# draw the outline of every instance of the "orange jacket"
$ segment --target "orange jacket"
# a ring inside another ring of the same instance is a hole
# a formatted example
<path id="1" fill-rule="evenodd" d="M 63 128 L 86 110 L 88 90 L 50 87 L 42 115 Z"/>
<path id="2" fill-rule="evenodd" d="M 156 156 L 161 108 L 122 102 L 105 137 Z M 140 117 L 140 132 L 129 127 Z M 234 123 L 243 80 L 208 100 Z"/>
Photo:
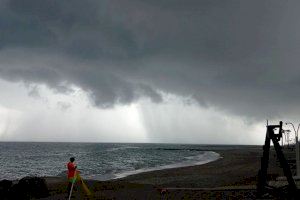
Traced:
<path id="1" fill-rule="evenodd" d="M 73 178 L 75 174 L 76 168 L 75 164 L 71 162 L 70 161 L 67 165 L 68 171 L 68 178 Z"/>

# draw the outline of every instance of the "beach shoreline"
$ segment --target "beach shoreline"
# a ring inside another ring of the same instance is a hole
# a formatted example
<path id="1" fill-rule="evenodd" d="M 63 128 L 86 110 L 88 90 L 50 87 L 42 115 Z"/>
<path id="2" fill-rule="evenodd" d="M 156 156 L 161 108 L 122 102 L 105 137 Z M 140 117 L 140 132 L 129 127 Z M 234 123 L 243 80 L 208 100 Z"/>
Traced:
<path id="1" fill-rule="evenodd" d="M 255 146 L 251 147 L 245 147 L 233 149 L 212 150 L 219 154 L 222 158 L 205 164 L 185 167 L 167 169 L 145 172 L 107 181 L 88 180 L 84 180 L 94 195 L 94 199 L 132 199 L 132 197 L 139 199 L 144 199 L 147 195 L 153 199 L 159 198 L 163 188 L 168 188 L 168 195 L 176 194 L 173 199 L 187 195 L 199 195 L 218 192 L 224 192 L 223 190 L 229 191 L 242 192 L 244 195 L 253 196 L 255 192 L 255 186 L 257 182 L 257 174 L 260 167 L 260 158 L 262 155 L 262 146 Z M 46 182 L 50 193 L 50 197 L 44 199 L 59 199 L 66 195 L 66 190 L 67 180 L 63 177 L 45 177 Z M 274 178 L 281 175 L 282 169 L 279 167 L 275 157 L 271 153 L 268 173 Z M 75 196 L 85 197 L 79 186 L 78 190 L 75 190 Z"/>
<path id="2" fill-rule="evenodd" d="M 197 165 L 177 168 L 167 169 L 141 173 L 129 176 L 122 179 L 117 179 L 120 181 L 127 181 L 136 183 L 156 185 L 164 187 L 216 187 L 228 185 L 233 185 L 233 184 L 243 180 L 243 177 L 256 177 L 260 164 L 260 160 L 262 149 L 260 146 L 258 146 L 243 148 L 235 149 L 227 149 L 213 150 L 220 155 L 220 159 L 201 165 Z"/>
<path id="3" fill-rule="evenodd" d="M 126 171 L 122 173 L 118 174 L 114 174 L 115 177 L 111 179 L 107 180 L 109 181 L 118 179 L 122 179 L 127 177 L 149 172 L 151 173 L 152 172 L 170 169 L 176 169 L 186 167 L 190 167 L 207 164 L 208 163 L 213 162 L 217 160 L 222 158 L 219 154 L 213 151 L 205 151 L 204 155 L 205 154 L 210 154 L 210 158 L 202 161 L 184 162 L 177 163 L 166 165 L 155 167 L 153 168 L 139 169 L 131 171 Z M 203 156 L 203 154 L 201 154 L 197 156 Z"/>

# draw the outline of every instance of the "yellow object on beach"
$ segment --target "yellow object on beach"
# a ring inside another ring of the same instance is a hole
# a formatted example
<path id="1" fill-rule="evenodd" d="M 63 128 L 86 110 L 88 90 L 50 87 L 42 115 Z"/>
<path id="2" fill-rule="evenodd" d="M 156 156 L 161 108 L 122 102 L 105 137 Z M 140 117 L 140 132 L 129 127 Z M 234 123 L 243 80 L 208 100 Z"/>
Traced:
<path id="1" fill-rule="evenodd" d="M 87 186 L 84 182 L 82 178 L 81 178 L 79 174 L 77 176 L 78 180 L 80 180 L 82 185 L 83 190 L 85 191 L 88 196 L 92 195 L 91 194 L 91 193 Z"/>
<path id="2" fill-rule="evenodd" d="M 87 186 L 84 182 L 80 175 L 80 173 L 78 173 L 76 174 L 75 172 L 75 176 L 71 178 L 69 178 L 69 181 L 72 182 L 72 186 L 70 195 L 69 196 L 69 200 L 70 200 L 71 195 L 73 187 L 73 185 L 76 183 L 74 182 L 80 181 L 83 189 L 88 196 L 91 196 L 92 193 L 90 191 Z"/>

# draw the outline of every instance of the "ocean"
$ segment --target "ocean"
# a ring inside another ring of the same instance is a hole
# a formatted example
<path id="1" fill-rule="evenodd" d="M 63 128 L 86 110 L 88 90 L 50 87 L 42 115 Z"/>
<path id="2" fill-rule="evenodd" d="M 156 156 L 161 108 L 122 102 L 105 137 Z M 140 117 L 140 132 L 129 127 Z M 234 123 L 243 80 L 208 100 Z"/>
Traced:
<path id="1" fill-rule="evenodd" d="M 55 143 L 33 142 L 0 142 L 0 180 L 4 179 L 13 180 L 19 179 L 26 176 L 66 176 L 66 165 L 70 157 L 76 157 L 75 162 L 82 175 L 85 179 L 106 180 L 121 178 L 130 175 L 143 172 L 171 168 L 196 165 L 207 163 L 219 159 L 220 155 L 212 150 L 216 149 L 225 148 L 221 146 L 205 145 L 162 144 L 148 144 L 102 143 Z"/>

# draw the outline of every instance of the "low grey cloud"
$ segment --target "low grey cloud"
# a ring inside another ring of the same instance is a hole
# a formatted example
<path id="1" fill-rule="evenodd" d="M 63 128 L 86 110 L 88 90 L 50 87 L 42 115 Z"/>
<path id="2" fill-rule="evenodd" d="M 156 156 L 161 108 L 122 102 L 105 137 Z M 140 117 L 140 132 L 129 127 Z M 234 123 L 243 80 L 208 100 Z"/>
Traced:
<path id="1" fill-rule="evenodd" d="M 38 86 L 34 85 L 30 85 L 27 87 L 29 87 L 28 91 L 28 95 L 35 98 L 40 98 L 41 96 L 40 95 Z"/>
<path id="2" fill-rule="evenodd" d="M 57 107 L 62 111 L 66 111 L 71 108 L 72 105 L 68 102 L 58 101 L 57 103 Z"/>
<path id="3" fill-rule="evenodd" d="M 100 1 L 92 0 L 80 1 L 46 0 L 42 1 L 36 0 L 21 1 L 15 0 L 2 0 L 0 6 L 0 77 L 5 80 L 44 84 L 59 92 L 69 92 L 73 84 L 88 92 L 93 103 L 101 107 L 111 107 L 117 104 L 128 104 L 136 101 L 142 97 L 148 97 L 158 103 L 162 101 L 161 93 L 169 93 L 180 96 L 193 98 L 201 105 L 215 108 L 238 115 L 258 119 L 298 112 L 300 81 L 299 55 L 300 51 L 299 39 L 300 27 L 298 10 L 300 6 L 298 2 L 256 0 L 252 1 L 192 0 L 181 1 L 177 0 L 158 1 L 134 0 L 106 0 Z"/>

